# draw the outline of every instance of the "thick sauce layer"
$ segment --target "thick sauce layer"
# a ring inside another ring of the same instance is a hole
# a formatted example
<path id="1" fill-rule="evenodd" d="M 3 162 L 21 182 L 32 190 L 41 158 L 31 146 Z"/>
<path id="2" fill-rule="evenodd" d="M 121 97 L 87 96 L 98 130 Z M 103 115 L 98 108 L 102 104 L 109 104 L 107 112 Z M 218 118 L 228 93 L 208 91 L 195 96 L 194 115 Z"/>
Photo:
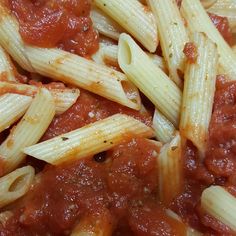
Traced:
<path id="1" fill-rule="evenodd" d="M 53 235 L 66 235 L 66 232 L 72 228 L 76 222 L 86 215 L 100 214 L 109 216 L 109 221 L 112 225 L 115 231 L 114 235 L 121 235 L 122 230 L 131 233 L 128 235 L 184 235 L 186 229 L 183 224 L 165 214 L 165 209 L 157 199 L 158 180 L 157 175 L 156 157 L 159 150 L 155 145 L 144 139 L 132 139 L 107 152 L 104 158 L 98 162 L 96 157 L 63 164 L 57 167 L 49 166 L 41 173 L 40 183 L 35 186 L 29 193 L 23 201 L 22 205 L 15 213 L 14 217 L 9 220 L 4 227 L 0 228 L 1 235 L 12 235 L 13 231 L 15 236 L 35 235 L 36 231 L 40 235 L 45 235 L 50 232 Z"/>
<path id="2" fill-rule="evenodd" d="M 10 8 L 16 16 L 20 25 L 20 33 L 24 41 L 29 44 L 44 47 L 55 47 L 55 46 L 82 56 L 88 56 L 94 53 L 98 48 L 98 35 L 92 26 L 92 22 L 89 16 L 90 10 L 90 0 L 31 0 L 8 0 Z"/>
<path id="3" fill-rule="evenodd" d="M 236 196 L 236 125 L 236 84 L 234 81 L 230 82 L 226 82 L 224 76 L 218 76 L 217 80 L 215 97 L 212 117 L 210 125 L 207 152 L 203 164 L 199 159 L 196 148 L 190 143 L 188 143 L 184 154 L 185 164 L 185 191 L 181 194 L 172 202 L 171 207 L 180 216 L 193 227 L 203 232 L 215 235 L 236 235 L 225 225 L 207 214 L 201 209 L 200 202 L 200 198 L 203 190 L 213 184 L 224 186 L 232 195 Z"/>

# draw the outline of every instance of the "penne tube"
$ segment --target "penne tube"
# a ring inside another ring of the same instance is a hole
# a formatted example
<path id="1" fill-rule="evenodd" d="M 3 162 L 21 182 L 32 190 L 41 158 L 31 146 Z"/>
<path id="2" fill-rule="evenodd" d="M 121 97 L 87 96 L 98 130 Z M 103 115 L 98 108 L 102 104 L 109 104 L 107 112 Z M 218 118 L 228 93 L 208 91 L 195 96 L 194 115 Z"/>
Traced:
<path id="1" fill-rule="evenodd" d="M 95 62 L 99 64 L 104 64 L 108 66 L 113 66 L 117 67 L 119 66 L 118 61 L 118 45 L 112 45 L 100 44 L 100 48 L 97 53 L 95 53 L 92 57 Z M 164 59 L 161 57 L 155 54 L 153 54 L 146 52 L 146 53 L 148 56 L 152 61 L 155 64 L 159 67 L 164 71 L 167 71 Z"/>
<path id="2" fill-rule="evenodd" d="M 91 11 L 90 16 L 92 20 L 94 28 L 101 34 L 108 37 L 118 41 L 119 37 L 120 34 L 125 31 L 119 24 L 112 19 L 106 14 L 102 11 L 96 7 L 93 7 Z"/>
<path id="3" fill-rule="evenodd" d="M 164 143 L 167 143 L 171 141 L 174 137 L 176 131 L 174 126 L 170 121 L 166 119 L 166 117 L 161 114 L 156 108 L 155 110 L 153 120 L 153 124 L 152 126 L 155 132 L 155 135 L 156 139 Z"/>
<path id="4" fill-rule="evenodd" d="M 17 125 L 11 131 L 9 135 L 5 141 L 0 145 L 0 155 L 2 158 L 4 165 L 4 171 L 5 173 L 9 172 L 17 167 L 24 159 L 26 155 L 21 151 L 24 147 L 32 145 L 38 142 L 48 127 L 52 120 L 55 114 L 55 109 L 54 100 L 49 91 L 44 88 L 40 88 L 37 94 L 33 100 L 29 108 L 23 117 Z"/>
<path id="5" fill-rule="evenodd" d="M 75 227 L 70 235 L 71 236 L 112 236 L 113 226 L 111 219 L 110 213 L 99 213 L 95 215 L 88 215 L 82 218 L 79 222 Z"/>
<path id="6" fill-rule="evenodd" d="M 16 81 L 14 73 L 15 71 L 14 65 L 13 65 L 11 60 L 9 56 L 6 53 L 4 49 L 0 46 L 0 81 Z"/>
<path id="7" fill-rule="evenodd" d="M 71 107 L 76 101 L 79 97 L 80 93 L 79 89 L 68 89 L 64 88 L 66 89 L 49 89 L 54 99 L 56 112 L 57 115 L 61 114 Z M 37 94 L 39 87 L 32 85 L 17 83 L 0 82 L 0 95 L 8 93 L 14 93 L 33 97 Z"/>
<path id="8" fill-rule="evenodd" d="M 207 12 L 215 14 L 223 17 L 227 17 L 228 21 L 231 28 L 234 33 L 236 32 L 236 1 L 234 0 L 215 0 L 213 4 L 208 8 L 207 7 Z"/>
<path id="9" fill-rule="evenodd" d="M 121 68 L 132 82 L 149 98 L 158 110 L 169 120 L 177 127 L 178 127 L 182 95 L 181 91 L 174 82 L 170 80 L 168 76 L 152 62 L 152 61 L 142 50 L 128 34 L 122 34 L 119 39 L 118 60 L 119 64 Z"/>
<path id="10" fill-rule="evenodd" d="M 236 55 L 236 46 L 235 44 L 232 48 L 233 51 Z"/>
<path id="11" fill-rule="evenodd" d="M 29 166 L 25 166 L 25 167 L 20 168 L 0 178 L 0 208 L 1 208 L 13 202 L 21 197 L 26 194 L 29 190 L 34 179 L 35 172 L 33 167 Z"/>
<path id="12" fill-rule="evenodd" d="M 192 32 L 204 32 L 213 42 L 217 44 L 218 51 L 219 55 L 219 64 L 220 68 L 219 69 L 218 74 L 227 74 L 232 80 L 236 79 L 236 56 L 230 47 L 227 43 L 223 38 L 210 19 L 208 15 L 201 4 L 199 0 L 191 1 L 193 0 L 183 0 L 181 6 L 181 12 L 187 23 L 188 29 Z"/>
<path id="13" fill-rule="evenodd" d="M 193 36 L 193 43 L 197 50 L 197 58 L 195 63 L 188 61 L 186 65 L 185 76 L 185 80 L 181 113 L 180 128 L 180 132 L 182 136 L 189 140 L 197 147 L 200 155 L 204 157 L 206 146 L 209 125 L 211 118 L 212 111 L 214 99 L 216 78 L 218 63 L 218 54 L 216 45 L 203 33 L 195 33 Z"/>
<path id="14" fill-rule="evenodd" d="M 153 132 L 152 129 L 139 121 L 133 118 L 126 115 L 117 114 L 107 118 L 85 126 L 81 128 L 35 145 L 24 148 L 24 153 L 32 156 L 38 159 L 43 160 L 51 164 L 56 165 L 68 160 L 82 158 L 94 155 L 100 152 L 105 151 L 121 143 L 125 138 L 129 138 L 135 136 L 146 137 L 148 138 L 153 136 Z"/>
<path id="15" fill-rule="evenodd" d="M 161 150 L 157 160 L 158 160 L 159 185 L 159 195 L 160 199 L 166 206 L 182 191 L 183 183 L 183 164 L 181 146 L 181 138 L 179 134 L 177 134 L 171 142 L 164 145 Z"/>
<path id="16" fill-rule="evenodd" d="M 62 50 L 58 49 L 49 49 L 33 47 L 27 47 L 27 54 L 33 66 L 38 73 L 51 78 L 75 85 L 107 98 L 108 99 L 137 110 L 141 109 L 140 108 L 140 99 L 138 91 L 134 85 L 130 83 L 124 74 L 105 66 L 99 65 L 92 61 Z"/>
<path id="17" fill-rule="evenodd" d="M 158 37 L 156 23 L 153 14 L 149 11 L 147 7 L 144 7 L 141 3 L 136 0 L 122 1 L 124 0 L 94 0 L 95 5 L 99 8 L 106 13 L 123 27 L 129 33 L 139 41 L 147 50 L 151 52 L 155 52 L 158 45 Z"/>
<path id="18" fill-rule="evenodd" d="M 19 27 L 17 20 L 15 18 L 7 8 L 5 7 L 3 2 L 1 2 L 0 5 L 0 44 L 12 57 L 22 68 L 28 71 L 33 72 L 34 72 L 34 70 L 25 52 L 24 42 L 23 41 L 18 31 Z"/>
<path id="19" fill-rule="evenodd" d="M 203 191 L 201 198 L 201 206 L 204 211 L 224 224 L 230 228 L 234 231 L 236 231 L 236 198 L 221 186 L 211 186 L 209 187 Z"/>
<path id="20" fill-rule="evenodd" d="M 188 42 L 188 37 L 186 29 L 182 18 L 179 11 L 176 1 L 172 0 L 147 0 L 153 12 L 156 19 L 159 34 L 160 42 L 164 58 L 167 63 L 169 71 L 170 78 L 181 88 L 183 84 L 182 79 L 179 74 L 184 72 L 185 58 L 183 51 L 186 42 Z"/>
<path id="21" fill-rule="evenodd" d="M 202 5 L 204 6 L 204 8 L 208 9 L 209 8 L 217 2 L 219 0 L 200 0 Z"/>
<path id="22" fill-rule="evenodd" d="M 0 132 L 8 128 L 13 124 L 22 116 L 23 116 L 32 101 L 32 98 L 27 96 L 16 94 L 5 94 L 1 96 L 0 97 Z"/>

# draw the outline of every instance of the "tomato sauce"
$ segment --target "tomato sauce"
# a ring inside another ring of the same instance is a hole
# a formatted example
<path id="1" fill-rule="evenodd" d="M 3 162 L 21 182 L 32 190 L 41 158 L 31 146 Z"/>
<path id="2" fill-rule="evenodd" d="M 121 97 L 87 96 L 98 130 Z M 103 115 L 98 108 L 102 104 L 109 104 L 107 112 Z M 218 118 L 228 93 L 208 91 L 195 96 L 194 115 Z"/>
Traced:
<path id="1" fill-rule="evenodd" d="M 164 235 L 180 235 L 184 235 L 186 231 L 185 225 L 167 215 L 163 206 L 157 199 L 158 180 L 157 175 L 156 154 L 160 150 L 152 143 L 140 138 L 127 141 L 107 152 L 104 162 L 96 162 L 95 159 L 88 158 L 63 164 L 58 166 L 49 166 L 41 173 L 40 183 L 36 184 L 33 188 L 22 201 L 21 207 L 14 212 L 14 216 L 7 221 L 4 226 L 0 226 L 0 231 L 2 236 L 12 235 L 13 232 L 15 236 L 39 235 L 45 235 L 50 232 L 53 235 L 66 235 L 73 227 L 77 220 L 81 219 L 85 215 L 90 215 L 99 214 L 108 215 L 115 231 L 114 235 L 120 235 L 120 225 L 133 235 Z M 105 212 L 110 212 L 110 214 L 102 214 Z"/>
<path id="2" fill-rule="evenodd" d="M 215 176 L 219 176 L 228 177 L 235 173 L 236 169 L 236 114 L 236 84 L 234 81 L 228 82 L 222 77 L 218 77 L 217 84 L 217 90 L 215 94 L 214 110 L 212 116 L 210 127 L 209 142 L 205 163 L 207 167 Z"/>
<path id="3" fill-rule="evenodd" d="M 92 26 L 92 22 L 89 15 L 90 11 L 90 0 L 14 0 L 9 0 L 8 2 L 10 8 L 17 18 L 20 26 L 20 33 L 24 41 L 28 44 L 43 47 L 57 47 L 82 56 L 88 56 L 94 53 L 98 48 L 98 35 Z"/>
<path id="4" fill-rule="evenodd" d="M 195 43 L 190 42 L 188 43 L 186 43 L 183 51 L 188 61 L 188 62 L 193 63 L 195 63 L 197 59 L 198 54 L 197 51 L 197 47 L 193 44 Z"/>
<path id="5" fill-rule="evenodd" d="M 213 23 L 221 34 L 226 41 L 229 45 L 233 45 L 234 41 L 233 39 L 233 35 L 229 25 L 228 19 L 226 17 L 222 17 L 211 13 L 208 13 L 209 16 Z"/>
<path id="6" fill-rule="evenodd" d="M 235 123 L 236 123 L 236 81 L 227 81 L 225 76 L 217 76 L 216 91 L 214 101 L 213 113 L 211 118 L 206 156 L 203 163 L 199 158 L 196 147 L 194 147 L 188 140 L 184 153 L 185 190 L 172 202 L 171 209 L 177 213 L 181 218 L 191 226 L 201 232 L 211 235 L 236 235 L 231 229 L 208 214 L 201 208 L 200 200 L 203 190 L 211 185 L 219 185 L 225 187 L 225 189 L 236 197 L 236 143 L 234 140 L 236 137 Z"/>
<path id="7" fill-rule="evenodd" d="M 106 99 L 94 94 L 88 92 L 83 90 L 81 90 L 80 96 L 74 105 L 70 108 L 64 113 L 54 118 L 48 129 L 41 140 L 46 140 L 79 128 L 90 123 L 100 120 L 117 113 L 127 114 L 143 122 L 147 125 L 151 125 L 152 118 L 151 113 L 147 111 L 141 112 L 128 108 Z"/>

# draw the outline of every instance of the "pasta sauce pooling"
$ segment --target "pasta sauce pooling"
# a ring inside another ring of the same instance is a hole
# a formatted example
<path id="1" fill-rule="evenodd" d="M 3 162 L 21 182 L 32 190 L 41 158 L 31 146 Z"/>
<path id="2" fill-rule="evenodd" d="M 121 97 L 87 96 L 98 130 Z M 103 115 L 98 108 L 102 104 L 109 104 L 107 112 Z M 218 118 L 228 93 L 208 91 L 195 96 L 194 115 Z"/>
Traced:
<path id="1" fill-rule="evenodd" d="M 82 56 L 91 55 L 98 49 L 98 35 L 92 26 L 92 22 L 89 16 L 90 12 L 90 1 L 88 0 L 79 1 L 75 0 L 32 0 L 9 0 L 9 6 L 18 19 L 20 26 L 20 33 L 24 41 L 29 44 L 42 47 L 55 47 L 55 46 Z"/>
<path id="2" fill-rule="evenodd" d="M 1 235 L 10 235 L 21 236 L 51 233 L 50 235 L 67 235 L 67 230 L 71 230 L 77 221 L 87 219 L 102 217 L 104 222 L 108 221 L 110 226 L 115 231 L 114 235 L 150 235 L 162 235 L 163 231 L 167 235 L 185 235 L 186 231 L 184 224 L 174 219 L 167 215 L 164 208 L 157 198 L 158 181 L 156 160 L 159 149 L 149 141 L 139 138 L 135 138 L 127 141 L 106 153 L 102 161 L 97 155 L 93 158 L 87 158 L 82 160 L 66 163 L 55 167 L 51 166 L 45 169 L 41 174 L 40 183 L 36 185 L 26 197 L 22 207 L 15 211 L 15 215 L 7 222 L 4 228 L 0 229 Z"/>

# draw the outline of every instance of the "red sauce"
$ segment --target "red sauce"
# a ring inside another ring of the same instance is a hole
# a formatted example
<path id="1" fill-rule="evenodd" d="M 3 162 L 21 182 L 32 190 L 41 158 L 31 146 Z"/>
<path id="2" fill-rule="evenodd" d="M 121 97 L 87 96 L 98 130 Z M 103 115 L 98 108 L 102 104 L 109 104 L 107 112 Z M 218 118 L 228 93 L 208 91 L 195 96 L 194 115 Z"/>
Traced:
<path id="1" fill-rule="evenodd" d="M 197 59 L 198 54 L 196 46 L 195 47 L 194 43 L 190 42 L 188 43 L 186 43 L 183 51 L 187 59 L 190 63 L 195 63 Z"/>
<path id="2" fill-rule="evenodd" d="M 210 18 L 218 30 L 229 45 L 233 45 L 233 35 L 229 25 L 228 19 L 225 17 L 223 17 L 210 13 L 207 14 L 211 17 Z"/>
<path id="3" fill-rule="evenodd" d="M 217 90 L 215 94 L 214 108 L 210 125 L 209 140 L 208 148 L 205 163 L 207 167 L 214 175 L 219 176 L 228 177 L 236 172 L 236 167 L 236 114 L 236 84 L 234 81 L 230 82 L 226 82 L 222 77 L 218 77 L 217 82 Z"/>
<path id="4" fill-rule="evenodd" d="M 228 227 L 213 217 L 203 211 L 200 204 L 201 195 L 203 190 L 211 185 L 219 185 L 225 187 L 232 195 L 236 196 L 236 148 L 234 140 L 236 136 L 235 124 L 236 120 L 236 81 L 231 81 L 227 82 L 225 76 L 217 76 L 217 80 L 216 89 L 213 112 L 210 125 L 208 142 L 206 156 L 203 163 L 198 155 L 197 150 L 192 143 L 188 142 L 184 153 L 185 189 L 172 203 L 171 207 L 184 221 L 194 228 L 208 235 L 221 235 L 223 234 L 232 235 L 236 234 Z"/>
<path id="5" fill-rule="evenodd" d="M 80 96 L 75 104 L 64 113 L 54 118 L 51 124 L 42 139 L 42 140 L 46 140 L 51 138 L 68 132 L 79 128 L 85 125 L 105 118 L 114 114 L 119 113 L 126 114 L 132 116 L 150 126 L 152 118 L 149 112 L 139 112 L 123 106 L 101 97 L 86 91 L 81 90 Z"/>
<path id="6" fill-rule="evenodd" d="M 54 47 L 56 46 L 60 48 L 82 56 L 87 56 L 93 54 L 98 48 L 98 35 L 92 26 L 92 22 L 89 16 L 90 10 L 90 0 L 12 0 L 8 0 L 10 8 L 16 16 L 20 25 L 20 33 L 24 41 L 29 44 L 42 47 Z"/>
<path id="7" fill-rule="evenodd" d="M 132 139 L 131 141 L 123 143 L 106 154 L 107 161 L 99 163 L 94 160 L 89 158 L 64 164 L 56 167 L 49 166 L 43 171 L 40 181 L 27 195 L 23 201 L 22 206 L 14 212 L 14 216 L 3 226 L 0 227 L 1 236 L 12 235 L 19 236 L 36 235 L 45 235 L 50 232 L 53 235 L 66 235 L 73 227 L 76 221 L 85 215 L 97 213 L 110 212 L 109 217 L 113 218 L 111 221 L 115 230 L 115 235 L 119 235 L 119 227 L 120 223 L 131 232 L 135 235 L 185 235 L 186 229 L 182 223 L 170 217 L 165 213 L 165 209 L 157 199 L 157 194 L 158 180 L 157 175 L 156 156 L 152 154 L 159 151 L 155 145 L 143 139 Z"/>

